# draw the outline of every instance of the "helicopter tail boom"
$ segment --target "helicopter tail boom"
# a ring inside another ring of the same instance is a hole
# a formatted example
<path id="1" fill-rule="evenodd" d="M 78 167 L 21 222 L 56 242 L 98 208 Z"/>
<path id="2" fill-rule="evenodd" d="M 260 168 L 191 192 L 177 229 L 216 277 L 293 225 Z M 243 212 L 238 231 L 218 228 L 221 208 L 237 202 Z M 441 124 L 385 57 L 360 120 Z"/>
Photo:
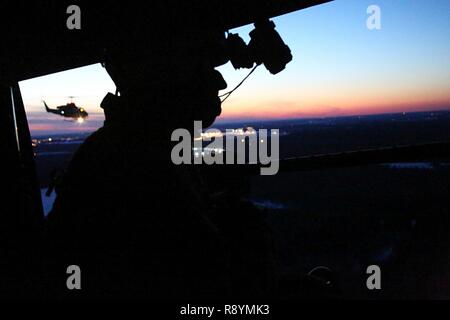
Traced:
<path id="1" fill-rule="evenodd" d="M 47 102 L 43 101 L 46 111 L 49 112 L 50 110 L 50 109 L 46 103 Z"/>
<path id="2" fill-rule="evenodd" d="M 48 113 L 51 113 L 60 114 L 58 111 L 58 110 L 53 109 L 49 108 L 45 101 L 43 101 L 45 108 Z"/>

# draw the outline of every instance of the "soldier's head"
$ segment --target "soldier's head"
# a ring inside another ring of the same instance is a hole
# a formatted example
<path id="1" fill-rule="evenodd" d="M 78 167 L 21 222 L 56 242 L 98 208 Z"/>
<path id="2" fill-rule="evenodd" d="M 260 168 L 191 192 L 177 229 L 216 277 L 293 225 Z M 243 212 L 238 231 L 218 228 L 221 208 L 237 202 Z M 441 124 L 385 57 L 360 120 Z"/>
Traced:
<path id="1" fill-rule="evenodd" d="M 158 121 L 169 129 L 176 127 L 192 127 L 194 120 L 203 121 L 203 127 L 210 126 L 221 112 L 221 104 L 218 94 L 219 90 L 226 89 L 226 83 L 221 74 L 213 68 L 225 62 L 220 47 L 224 35 L 219 33 L 198 33 L 190 32 L 166 38 L 156 36 L 150 40 L 152 44 L 146 43 L 122 43 L 120 47 L 116 47 L 109 50 L 105 67 L 118 88 L 121 96 L 126 103 L 126 108 L 123 112 L 136 113 L 140 119 L 146 117 L 154 122 Z"/>

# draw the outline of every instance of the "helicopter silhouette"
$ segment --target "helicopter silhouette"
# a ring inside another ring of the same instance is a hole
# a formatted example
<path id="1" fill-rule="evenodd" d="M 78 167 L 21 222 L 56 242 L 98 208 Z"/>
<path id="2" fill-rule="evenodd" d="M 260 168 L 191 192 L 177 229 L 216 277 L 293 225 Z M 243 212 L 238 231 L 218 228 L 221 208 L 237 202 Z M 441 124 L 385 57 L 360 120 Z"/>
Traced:
<path id="1" fill-rule="evenodd" d="M 86 112 L 84 108 L 76 106 L 76 104 L 72 101 L 73 97 L 70 97 L 71 101 L 65 105 L 57 106 L 56 109 L 52 109 L 47 105 L 45 101 L 43 101 L 45 108 L 48 113 L 53 113 L 61 116 L 65 118 L 69 118 L 74 121 L 81 123 L 88 117 L 88 113 Z"/>

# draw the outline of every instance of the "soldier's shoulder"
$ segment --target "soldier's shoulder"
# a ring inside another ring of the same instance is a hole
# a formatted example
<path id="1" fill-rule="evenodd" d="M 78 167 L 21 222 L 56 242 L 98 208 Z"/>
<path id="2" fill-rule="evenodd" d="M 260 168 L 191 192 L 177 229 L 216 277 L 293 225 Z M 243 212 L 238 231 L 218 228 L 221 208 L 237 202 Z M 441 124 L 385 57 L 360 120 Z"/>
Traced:
<path id="1" fill-rule="evenodd" d="M 80 148 L 82 150 L 89 150 L 93 148 L 98 151 L 106 147 L 107 148 L 112 146 L 118 143 L 121 138 L 119 130 L 114 128 L 106 127 L 101 127 L 88 136 L 83 143 Z"/>

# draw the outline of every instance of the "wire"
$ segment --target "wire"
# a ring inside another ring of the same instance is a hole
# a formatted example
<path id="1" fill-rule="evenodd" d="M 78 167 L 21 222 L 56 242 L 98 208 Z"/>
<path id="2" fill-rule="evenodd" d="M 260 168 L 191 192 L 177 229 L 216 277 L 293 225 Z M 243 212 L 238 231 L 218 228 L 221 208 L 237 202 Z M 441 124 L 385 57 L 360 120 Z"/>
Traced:
<path id="1" fill-rule="evenodd" d="M 247 76 L 245 76 L 243 80 L 233 89 L 232 90 L 225 93 L 221 95 L 219 95 L 219 98 L 226 97 L 221 100 L 221 104 L 222 103 L 227 99 L 228 99 L 230 95 L 240 87 L 250 76 L 257 68 L 260 64 L 257 64 L 249 73 Z"/>

